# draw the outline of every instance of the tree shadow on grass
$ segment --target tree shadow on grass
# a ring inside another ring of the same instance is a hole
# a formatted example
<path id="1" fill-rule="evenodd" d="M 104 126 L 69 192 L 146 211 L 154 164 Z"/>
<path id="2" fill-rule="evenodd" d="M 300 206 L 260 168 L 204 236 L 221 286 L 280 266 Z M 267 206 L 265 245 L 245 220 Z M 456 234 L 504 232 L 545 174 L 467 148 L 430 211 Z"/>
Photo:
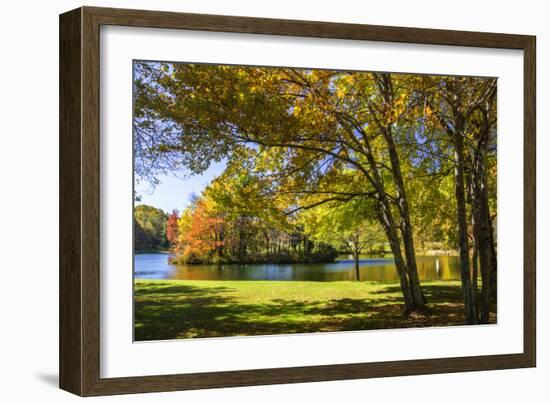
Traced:
<path id="1" fill-rule="evenodd" d="M 402 315 L 403 306 L 402 301 L 396 294 L 400 292 L 399 286 L 389 285 L 373 292 L 373 298 L 346 298 L 327 300 L 304 301 L 276 298 L 260 303 L 250 303 L 241 301 L 234 296 L 237 290 L 230 287 L 210 287 L 187 285 L 176 285 L 158 282 L 158 284 L 137 287 L 135 302 L 135 341 L 179 339 L 185 338 L 304 333 L 418 327 L 463 325 L 464 319 L 462 311 L 460 287 L 447 285 L 428 286 L 422 287 L 429 301 L 429 308 L 426 314 L 406 317 Z"/>
<path id="2" fill-rule="evenodd" d="M 427 300 L 431 303 L 462 302 L 462 291 L 460 286 L 454 285 L 446 285 L 443 284 L 439 285 L 422 285 L 422 289 Z M 373 291 L 374 295 L 383 294 L 401 294 L 401 287 L 397 285 L 389 285 L 379 290 Z"/>
<path id="3" fill-rule="evenodd" d="M 139 294 L 143 296 L 154 295 L 156 294 L 164 296 L 175 295 L 200 295 L 213 294 L 225 292 L 235 291 L 228 287 L 210 287 L 206 288 L 186 285 L 173 285 L 170 283 L 165 283 L 160 281 L 154 285 L 147 285 L 147 287 L 139 287 Z"/>

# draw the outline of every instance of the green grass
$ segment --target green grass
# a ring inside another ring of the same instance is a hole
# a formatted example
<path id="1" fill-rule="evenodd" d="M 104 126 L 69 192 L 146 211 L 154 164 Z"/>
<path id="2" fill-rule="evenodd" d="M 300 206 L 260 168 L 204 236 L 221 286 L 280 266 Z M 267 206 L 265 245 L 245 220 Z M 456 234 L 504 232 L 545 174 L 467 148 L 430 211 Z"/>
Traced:
<path id="1" fill-rule="evenodd" d="M 422 284 L 428 301 L 427 313 L 406 317 L 402 315 L 403 305 L 398 282 L 350 282 L 258 281 L 135 280 L 135 337 L 136 341 L 205 337 L 301 333 L 394 328 L 463 325 L 460 281 L 444 281 L 426 282 Z M 494 323 L 497 317 L 493 314 L 491 318 Z"/>

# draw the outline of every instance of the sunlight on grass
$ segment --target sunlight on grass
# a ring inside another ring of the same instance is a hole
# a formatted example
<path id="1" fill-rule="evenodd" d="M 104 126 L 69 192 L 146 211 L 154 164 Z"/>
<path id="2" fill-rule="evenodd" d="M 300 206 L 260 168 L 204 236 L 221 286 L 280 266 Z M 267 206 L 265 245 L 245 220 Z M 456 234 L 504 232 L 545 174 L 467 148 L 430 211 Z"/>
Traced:
<path id="1" fill-rule="evenodd" d="M 135 280 L 135 333 L 137 341 L 183 338 L 302 333 L 314 332 L 434 326 L 463 325 L 460 282 L 456 281 L 427 282 L 423 284 L 428 300 L 428 311 L 423 315 L 408 317 L 402 315 L 402 300 L 397 282 L 349 282 L 251 281 L 193 281 L 171 280 Z M 494 314 L 491 321 L 497 321 Z"/>

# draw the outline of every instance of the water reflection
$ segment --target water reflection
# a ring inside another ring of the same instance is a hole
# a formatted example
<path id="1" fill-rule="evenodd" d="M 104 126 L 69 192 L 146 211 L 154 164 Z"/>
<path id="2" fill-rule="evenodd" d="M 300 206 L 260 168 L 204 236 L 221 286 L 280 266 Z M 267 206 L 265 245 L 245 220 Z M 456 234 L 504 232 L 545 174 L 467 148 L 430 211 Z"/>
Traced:
<path id="1" fill-rule="evenodd" d="M 134 263 L 135 278 L 148 279 L 216 280 L 268 280 L 289 281 L 293 280 L 308 281 L 334 281 L 355 280 L 354 260 L 340 260 L 334 263 L 320 264 L 272 264 L 218 265 L 172 265 L 168 263 L 169 254 L 135 254 Z M 421 280 L 455 280 L 460 279 L 458 263 L 458 258 L 453 256 L 417 256 L 418 271 Z M 392 258 L 365 258 L 360 261 L 360 276 L 362 281 L 393 281 L 398 279 L 395 270 L 395 266 Z"/>

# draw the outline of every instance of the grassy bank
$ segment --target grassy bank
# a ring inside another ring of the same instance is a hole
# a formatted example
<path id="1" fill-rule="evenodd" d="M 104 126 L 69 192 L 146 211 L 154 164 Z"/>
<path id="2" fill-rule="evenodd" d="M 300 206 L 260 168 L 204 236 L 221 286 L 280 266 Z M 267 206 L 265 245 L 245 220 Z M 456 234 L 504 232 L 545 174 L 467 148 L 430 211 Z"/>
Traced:
<path id="1" fill-rule="evenodd" d="M 413 327 L 462 325 L 463 321 L 460 281 L 440 281 L 423 283 L 423 288 L 429 301 L 427 314 L 404 317 L 401 313 L 403 307 L 399 286 L 397 282 L 348 282 L 264 281 L 225 281 L 135 280 L 135 337 L 137 341 L 182 338 L 278 334 Z"/>

